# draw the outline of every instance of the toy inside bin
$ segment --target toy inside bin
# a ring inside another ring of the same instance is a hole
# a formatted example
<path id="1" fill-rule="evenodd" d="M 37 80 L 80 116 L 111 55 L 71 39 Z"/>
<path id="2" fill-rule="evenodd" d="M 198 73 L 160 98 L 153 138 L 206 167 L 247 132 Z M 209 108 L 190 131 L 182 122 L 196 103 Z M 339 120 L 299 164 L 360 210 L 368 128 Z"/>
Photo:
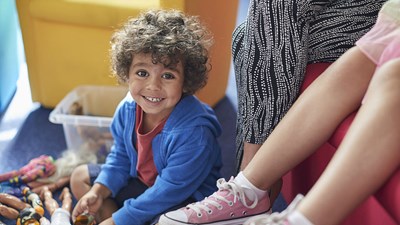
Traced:
<path id="1" fill-rule="evenodd" d="M 116 108 L 118 104 L 126 95 L 128 91 L 127 87 L 123 86 L 79 86 L 68 93 L 49 115 L 49 120 L 54 123 L 63 124 L 64 133 L 68 149 L 74 149 L 79 151 L 86 150 L 95 152 L 98 157 L 98 162 L 104 162 L 106 156 L 109 152 L 113 141 L 109 128 Z"/>

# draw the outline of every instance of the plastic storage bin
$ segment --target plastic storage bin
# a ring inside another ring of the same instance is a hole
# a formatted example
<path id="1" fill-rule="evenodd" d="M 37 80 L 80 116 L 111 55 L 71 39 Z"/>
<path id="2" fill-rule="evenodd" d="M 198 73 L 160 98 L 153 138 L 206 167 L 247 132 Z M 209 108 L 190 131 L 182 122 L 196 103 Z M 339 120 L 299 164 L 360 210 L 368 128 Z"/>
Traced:
<path id="1" fill-rule="evenodd" d="M 121 86 L 78 86 L 66 95 L 62 100 L 49 115 L 49 120 L 54 123 L 59 124 L 63 124 L 64 133 L 68 149 L 74 149 L 80 151 L 86 150 L 94 152 L 98 157 L 98 162 L 104 162 L 105 156 L 109 153 L 113 140 L 109 129 L 116 108 L 119 102 L 125 97 L 128 92 L 127 87 Z"/>

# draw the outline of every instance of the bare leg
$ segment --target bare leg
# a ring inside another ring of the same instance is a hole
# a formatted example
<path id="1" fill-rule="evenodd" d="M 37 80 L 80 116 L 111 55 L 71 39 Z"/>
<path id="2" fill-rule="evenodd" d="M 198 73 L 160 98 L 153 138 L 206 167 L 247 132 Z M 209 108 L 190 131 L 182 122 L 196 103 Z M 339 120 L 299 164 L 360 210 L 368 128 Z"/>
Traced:
<path id="1" fill-rule="evenodd" d="M 339 123 L 350 113 L 358 108 L 367 89 L 373 73 L 376 67 L 356 46 L 348 51 L 327 69 L 317 80 L 313 82 L 299 98 L 258 151 L 253 159 L 243 171 L 244 175 L 258 188 L 266 190 L 287 172 L 311 154 L 323 143 L 329 138 Z"/>
<path id="2" fill-rule="evenodd" d="M 309 220 L 315 224 L 337 224 L 344 219 L 346 215 L 380 187 L 400 164 L 400 97 L 400 91 L 398 87 L 400 86 L 400 58 L 387 63 L 379 69 L 372 82 L 368 92 L 368 98 L 360 109 L 346 136 L 326 170 L 318 181 L 304 199 L 298 206 L 298 210 L 306 216 Z"/>
<path id="3" fill-rule="evenodd" d="M 70 182 L 71 187 L 71 191 L 75 197 L 78 201 L 81 197 L 89 191 L 91 187 L 88 169 L 87 170 L 87 165 L 80 165 L 72 172 Z"/>
<path id="4" fill-rule="evenodd" d="M 241 170 L 243 170 L 252 159 L 261 146 L 262 145 L 253 144 L 245 142 L 244 141 L 244 145 L 243 158 L 241 164 Z M 271 207 L 280 193 L 282 187 L 283 181 L 282 179 L 278 179 L 273 185 L 271 185 L 269 189 L 270 189 L 269 195 L 270 201 Z"/>

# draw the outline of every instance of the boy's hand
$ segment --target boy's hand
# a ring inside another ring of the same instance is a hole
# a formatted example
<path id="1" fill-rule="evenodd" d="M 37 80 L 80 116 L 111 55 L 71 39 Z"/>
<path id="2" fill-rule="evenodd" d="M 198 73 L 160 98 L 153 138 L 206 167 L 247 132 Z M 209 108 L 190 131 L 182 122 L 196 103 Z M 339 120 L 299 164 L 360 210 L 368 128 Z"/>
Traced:
<path id="1" fill-rule="evenodd" d="M 72 214 L 72 219 L 75 223 L 76 218 L 80 215 L 84 213 L 89 213 L 87 214 L 95 215 L 101 206 L 103 202 L 103 198 L 96 193 L 92 190 L 91 190 L 83 196 L 78 202 L 75 207 Z"/>

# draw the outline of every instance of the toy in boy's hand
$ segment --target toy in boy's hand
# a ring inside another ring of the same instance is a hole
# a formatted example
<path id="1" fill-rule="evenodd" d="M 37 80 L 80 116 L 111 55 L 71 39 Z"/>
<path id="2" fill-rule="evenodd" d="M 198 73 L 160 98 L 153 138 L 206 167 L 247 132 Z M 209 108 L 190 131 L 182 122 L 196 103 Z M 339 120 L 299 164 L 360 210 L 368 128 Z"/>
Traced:
<path id="1" fill-rule="evenodd" d="M 17 185 L 21 183 L 27 183 L 35 180 L 40 177 L 46 177 L 52 175 L 56 169 L 54 165 L 54 159 L 50 156 L 46 155 L 42 155 L 29 161 L 29 163 L 18 170 L 11 171 L 0 175 L 0 182 L 9 181 L 9 183 Z"/>
<path id="2" fill-rule="evenodd" d="M 74 225 L 95 225 L 96 223 L 93 215 L 92 215 L 88 213 L 84 213 L 80 215 L 79 215 L 76 219 L 74 223 Z"/>
<path id="3" fill-rule="evenodd" d="M 45 215 L 44 214 L 44 211 L 43 204 L 39 196 L 39 195 L 34 192 L 31 191 L 29 187 L 25 187 L 22 191 L 25 197 L 24 198 L 25 202 L 27 202 L 31 204 L 31 205 L 37 213 L 41 216 Z"/>

